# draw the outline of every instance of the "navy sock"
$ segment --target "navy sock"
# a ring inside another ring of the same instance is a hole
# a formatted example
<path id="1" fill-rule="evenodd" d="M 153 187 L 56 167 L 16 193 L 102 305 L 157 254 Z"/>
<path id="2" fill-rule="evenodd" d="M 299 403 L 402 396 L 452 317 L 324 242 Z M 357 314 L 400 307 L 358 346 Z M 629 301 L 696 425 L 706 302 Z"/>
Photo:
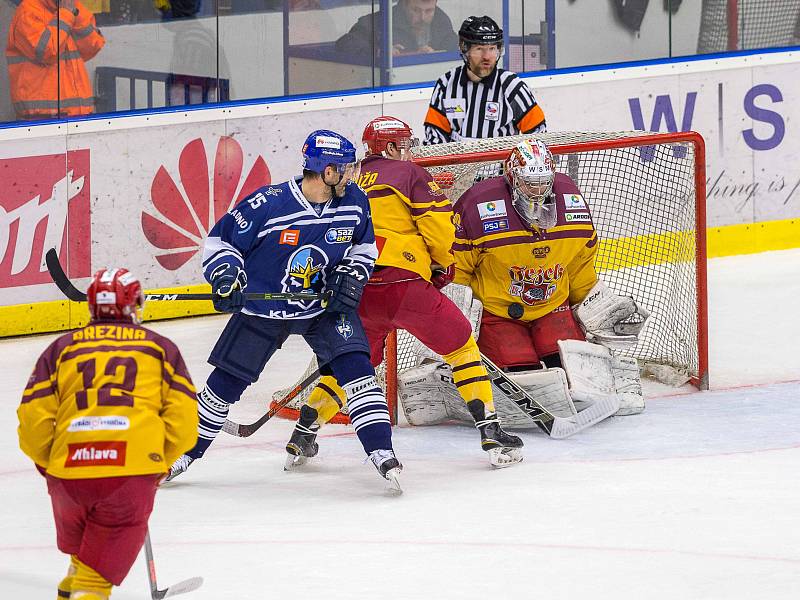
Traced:
<path id="1" fill-rule="evenodd" d="M 383 392 L 375 379 L 374 370 L 369 361 L 369 356 L 365 353 L 358 352 L 345 354 L 331 361 L 330 366 L 339 384 L 347 394 L 348 414 L 367 455 L 377 449 L 392 450 L 391 429 L 387 403 Z"/>

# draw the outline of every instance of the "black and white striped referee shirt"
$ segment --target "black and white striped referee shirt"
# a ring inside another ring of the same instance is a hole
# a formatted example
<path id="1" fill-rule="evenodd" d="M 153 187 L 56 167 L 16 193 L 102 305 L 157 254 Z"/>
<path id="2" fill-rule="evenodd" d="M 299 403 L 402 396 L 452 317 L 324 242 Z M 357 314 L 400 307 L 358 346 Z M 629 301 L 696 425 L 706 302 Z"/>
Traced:
<path id="1" fill-rule="evenodd" d="M 445 73 L 435 84 L 425 122 L 425 144 L 443 143 L 466 138 L 487 138 L 546 131 L 545 115 L 525 82 L 515 73 L 498 68 L 478 83 L 474 83 L 466 74 L 464 64 Z"/>

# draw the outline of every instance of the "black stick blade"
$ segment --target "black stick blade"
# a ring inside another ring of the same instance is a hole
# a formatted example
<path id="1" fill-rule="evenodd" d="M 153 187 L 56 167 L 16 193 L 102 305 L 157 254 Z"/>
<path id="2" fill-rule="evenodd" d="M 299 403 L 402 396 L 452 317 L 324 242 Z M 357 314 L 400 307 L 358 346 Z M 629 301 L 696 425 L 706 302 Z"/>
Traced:
<path id="1" fill-rule="evenodd" d="M 52 279 L 59 289 L 69 300 L 77 302 L 85 302 L 87 298 L 86 294 L 75 287 L 66 275 L 60 262 L 57 254 L 56 249 L 52 248 L 46 251 L 45 259 L 46 265 Z"/>

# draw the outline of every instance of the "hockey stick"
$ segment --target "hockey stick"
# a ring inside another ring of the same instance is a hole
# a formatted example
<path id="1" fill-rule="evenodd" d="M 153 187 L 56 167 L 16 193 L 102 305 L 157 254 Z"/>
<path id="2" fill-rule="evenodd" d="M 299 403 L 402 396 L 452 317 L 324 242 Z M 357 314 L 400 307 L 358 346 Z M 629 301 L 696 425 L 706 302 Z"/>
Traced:
<path id="1" fill-rule="evenodd" d="M 77 302 L 86 302 L 86 293 L 77 289 L 64 272 L 55 249 L 51 248 L 46 252 L 45 262 L 52 279 L 59 289 L 69 300 Z M 248 300 L 321 300 L 325 298 L 325 294 L 315 293 L 279 293 L 245 292 L 244 297 Z M 191 293 L 176 294 L 158 293 L 145 293 L 145 300 L 150 301 L 214 300 L 215 294 Z"/>
<path id="2" fill-rule="evenodd" d="M 615 396 L 609 396 L 594 403 L 590 406 L 569 418 L 555 416 L 528 394 L 525 390 L 485 356 L 481 354 L 482 362 L 487 370 L 490 380 L 508 396 L 513 402 L 536 422 L 537 426 L 554 439 L 563 439 L 589 427 L 615 413 L 619 408 L 619 399 Z"/>
<path id="3" fill-rule="evenodd" d="M 519 385 L 482 353 L 481 354 L 481 361 L 486 369 L 491 382 L 503 391 L 506 395 L 510 399 L 532 419 L 536 422 L 537 426 L 550 436 L 551 434 L 553 420 L 557 418 L 534 399 Z"/>
<path id="4" fill-rule="evenodd" d="M 546 433 L 554 439 L 564 439 L 602 420 L 618 410 L 618 403 L 614 397 L 596 402 L 573 417 L 568 418 L 555 416 L 532 397 L 518 384 L 484 355 L 480 355 L 491 382 L 499 388 Z M 316 369 L 294 387 L 263 416 L 251 424 L 239 424 L 226 419 L 221 429 L 226 433 L 240 437 L 249 437 L 315 381 L 320 375 L 319 369 Z"/>
<path id="5" fill-rule="evenodd" d="M 232 421 L 226 419 L 223 425 L 222 430 L 228 434 L 240 437 L 249 437 L 254 433 L 310 385 L 320 376 L 320 370 L 316 369 L 298 384 L 283 398 L 276 403 L 267 413 L 251 424 L 238 424 Z"/>
<path id="6" fill-rule="evenodd" d="M 146 535 L 144 544 L 150 590 L 152 600 L 158 600 L 193 591 L 197 589 L 203 584 L 203 577 L 193 577 L 163 589 L 159 591 L 157 583 L 153 553 L 149 530 Z"/>

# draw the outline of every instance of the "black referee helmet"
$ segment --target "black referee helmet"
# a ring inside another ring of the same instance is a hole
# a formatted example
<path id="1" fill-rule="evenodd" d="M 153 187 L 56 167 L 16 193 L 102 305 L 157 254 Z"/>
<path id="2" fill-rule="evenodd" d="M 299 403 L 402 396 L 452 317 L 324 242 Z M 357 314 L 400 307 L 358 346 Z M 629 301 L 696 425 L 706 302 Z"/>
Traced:
<path id="1" fill-rule="evenodd" d="M 496 44 L 502 47 L 503 41 L 503 31 L 495 21 L 488 16 L 469 16 L 462 24 L 458 32 L 460 45 L 462 52 L 468 51 L 471 45 L 492 45 Z"/>

